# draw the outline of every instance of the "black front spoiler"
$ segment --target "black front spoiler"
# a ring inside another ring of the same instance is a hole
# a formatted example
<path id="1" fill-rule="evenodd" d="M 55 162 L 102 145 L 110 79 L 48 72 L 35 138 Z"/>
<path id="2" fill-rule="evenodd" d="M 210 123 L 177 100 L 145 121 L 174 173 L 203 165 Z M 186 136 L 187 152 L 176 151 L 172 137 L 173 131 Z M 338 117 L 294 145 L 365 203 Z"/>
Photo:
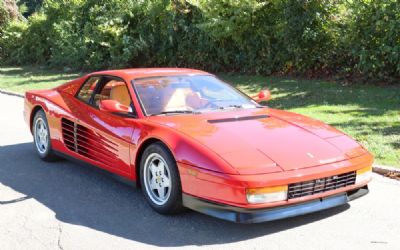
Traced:
<path id="1" fill-rule="evenodd" d="M 350 201 L 365 195 L 369 192 L 368 186 L 364 186 L 364 187 L 346 192 L 301 203 L 290 205 L 264 209 L 249 209 L 216 203 L 185 194 L 183 194 L 183 205 L 193 210 L 218 218 L 238 223 L 257 223 L 282 219 L 302 215 L 327 209 L 342 205 L 347 203 Z"/>

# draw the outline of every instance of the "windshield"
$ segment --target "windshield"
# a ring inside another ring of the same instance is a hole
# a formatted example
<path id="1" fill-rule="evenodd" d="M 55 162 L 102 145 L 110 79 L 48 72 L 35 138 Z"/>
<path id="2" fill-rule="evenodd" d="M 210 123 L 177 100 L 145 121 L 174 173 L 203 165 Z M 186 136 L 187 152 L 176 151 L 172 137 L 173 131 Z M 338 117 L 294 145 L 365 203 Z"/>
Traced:
<path id="1" fill-rule="evenodd" d="M 133 81 L 137 94 L 146 115 L 154 115 L 180 113 L 198 113 L 221 110 L 240 108 L 257 108 L 257 103 L 241 93 L 234 88 L 213 76 L 207 75 L 196 75 L 194 76 L 167 76 L 139 79 Z"/>

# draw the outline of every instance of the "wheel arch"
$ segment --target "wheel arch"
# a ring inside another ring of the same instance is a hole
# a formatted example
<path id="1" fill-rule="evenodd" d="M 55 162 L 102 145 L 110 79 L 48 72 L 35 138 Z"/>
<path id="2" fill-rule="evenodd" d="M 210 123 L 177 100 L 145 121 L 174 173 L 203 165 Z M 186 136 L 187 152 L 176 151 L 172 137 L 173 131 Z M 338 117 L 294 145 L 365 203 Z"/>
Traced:
<path id="1" fill-rule="evenodd" d="M 31 133 L 33 133 L 33 129 L 32 131 L 33 125 L 33 121 L 35 116 L 37 112 L 41 110 L 45 111 L 43 107 L 40 105 L 36 105 L 36 106 L 32 108 L 32 111 L 30 115 L 29 122 L 30 129 Z"/>
<path id="2" fill-rule="evenodd" d="M 135 157 L 135 170 L 136 182 L 136 186 L 139 188 L 141 188 L 140 177 L 140 163 L 144 152 L 147 147 L 155 143 L 160 143 L 164 145 L 174 158 L 175 158 L 174 155 L 171 150 L 167 143 L 166 143 L 160 139 L 155 137 L 151 137 L 146 139 L 140 144 Z"/>

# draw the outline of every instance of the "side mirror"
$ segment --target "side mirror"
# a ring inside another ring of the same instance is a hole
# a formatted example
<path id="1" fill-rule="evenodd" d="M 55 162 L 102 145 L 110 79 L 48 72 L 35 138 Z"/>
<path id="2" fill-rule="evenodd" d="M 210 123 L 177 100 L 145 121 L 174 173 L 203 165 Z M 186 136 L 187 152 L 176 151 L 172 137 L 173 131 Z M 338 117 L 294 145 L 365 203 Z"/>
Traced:
<path id="1" fill-rule="evenodd" d="M 252 95 L 252 99 L 256 101 L 257 103 L 269 101 L 271 98 L 271 94 L 269 90 L 267 89 L 263 90 L 261 90 L 257 95 L 253 96 Z"/>
<path id="2" fill-rule="evenodd" d="M 119 113 L 126 114 L 132 112 L 132 111 L 131 107 L 124 105 L 115 100 L 100 100 L 99 104 L 99 108 L 102 112 L 103 111 L 111 113 Z"/>

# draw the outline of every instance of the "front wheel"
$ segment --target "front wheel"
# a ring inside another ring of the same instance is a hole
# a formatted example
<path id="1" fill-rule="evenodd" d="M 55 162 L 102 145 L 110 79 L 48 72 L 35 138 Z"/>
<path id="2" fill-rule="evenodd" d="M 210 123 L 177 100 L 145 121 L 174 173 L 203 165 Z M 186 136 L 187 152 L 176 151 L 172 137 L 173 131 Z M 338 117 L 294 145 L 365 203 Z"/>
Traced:
<path id="1" fill-rule="evenodd" d="M 182 204 L 182 192 L 180 178 L 176 163 L 172 155 L 166 147 L 166 146 L 160 143 L 154 143 L 145 149 L 140 164 L 140 179 L 143 193 L 150 206 L 156 211 L 162 214 L 174 214 L 184 210 Z"/>

